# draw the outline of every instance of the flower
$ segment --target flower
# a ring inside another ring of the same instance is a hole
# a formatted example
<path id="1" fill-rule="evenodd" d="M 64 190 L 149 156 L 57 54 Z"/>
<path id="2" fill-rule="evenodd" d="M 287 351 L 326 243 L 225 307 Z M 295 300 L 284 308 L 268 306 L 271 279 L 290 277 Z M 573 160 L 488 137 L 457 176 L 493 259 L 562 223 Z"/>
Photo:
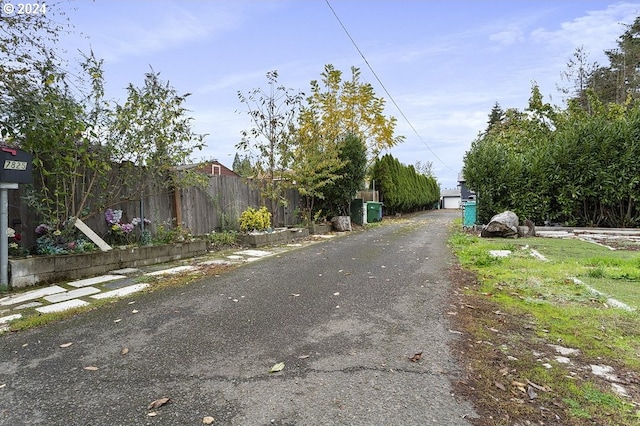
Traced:
<path id="1" fill-rule="evenodd" d="M 124 223 L 126 224 L 121 224 L 120 227 L 123 233 L 128 234 L 134 229 L 134 225 L 130 223 L 128 224 Z"/>
<path id="2" fill-rule="evenodd" d="M 21 234 L 17 233 L 15 233 L 14 237 L 13 237 L 15 241 L 21 241 Z"/>
<path id="3" fill-rule="evenodd" d="M 12 228 L 7 228 L 7 234 L 8 238 L 14 238 L 16 234 L 14 229 Z"/>
<path id="4" fill-rule="evenodd" d="M 55 230 L 53 234 L 56 236 L 57 236 L 61 235 L 61 231 L 59 230 Z"/>
<path id="5" fill-rule="evenodd" d="M 122 210 L 115 210 L 108 208 L 105 212 L 105 220 L 110 224 L 118 224 L 120 221 L 122 217 Z"/>
<path id="6" fill-rule="evenodd" d="M 9 243 L 8 247 L 11 249 L 16 249 L 20 246 L 17 243 L 13 242 L 11 243 Z"/>
<path id="7" fill-rule="evenodd" d="M 40 224 L 35 228 L 35 232 L 37 235 L 41 235 L 45 234 L 50 231 L 51 228 L 48 225 L 44 224 Z"/>

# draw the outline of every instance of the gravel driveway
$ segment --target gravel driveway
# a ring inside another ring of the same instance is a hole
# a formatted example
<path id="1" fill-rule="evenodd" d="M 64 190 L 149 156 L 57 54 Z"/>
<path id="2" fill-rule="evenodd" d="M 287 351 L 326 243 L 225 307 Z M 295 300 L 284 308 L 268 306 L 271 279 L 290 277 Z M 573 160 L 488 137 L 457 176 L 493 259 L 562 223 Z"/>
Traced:
<path id="1" fill-rule="evenodd" d="M 199 425 L 210 415 L 215 425 L 467 425 L 476 414 L 470 404 L 453 396 L 451 384 L 461 373 L 447 345 L 459 335 L 451 331 L 446 315 L 449 288 L 448 269 L 453 258 L 446 245 L 447 227 L 459 211 L 432 211 L 260 260 L 181 287 L 165 289 L 123 300 L 64 321 L 33 330 L 0 336 L 0 424 L 97 425 Z M 151 409 L 148 404 L 163 397 L 171 398 L 167 404 Z M 277 363 L 285 363 L 281 372 L 268 372 Z"/>

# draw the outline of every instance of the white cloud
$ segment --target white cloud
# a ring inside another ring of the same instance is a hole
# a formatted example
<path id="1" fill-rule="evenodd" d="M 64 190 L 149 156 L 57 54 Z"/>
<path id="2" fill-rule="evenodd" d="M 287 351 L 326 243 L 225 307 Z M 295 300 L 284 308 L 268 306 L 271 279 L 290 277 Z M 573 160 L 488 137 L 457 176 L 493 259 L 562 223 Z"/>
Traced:
<path id="1" fill-rule="evenodd" d="M 511 45 L 519 43 L 524 41 L 524 31 L 520 28 L 512 25 L 507 29 L 503 31 L 492 34 L 488 37 L 492 41 L 496 41 L 502 45 Z"/>

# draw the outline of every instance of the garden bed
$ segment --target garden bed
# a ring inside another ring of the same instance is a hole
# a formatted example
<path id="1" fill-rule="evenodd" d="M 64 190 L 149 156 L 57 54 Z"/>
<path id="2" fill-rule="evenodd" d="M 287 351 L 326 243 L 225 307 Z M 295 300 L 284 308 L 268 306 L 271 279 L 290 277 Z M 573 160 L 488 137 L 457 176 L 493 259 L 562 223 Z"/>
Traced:
<path id="1" fill-rule="evenodd" d="M 309 229 L 305 228 L 280 228 L 270 232 L 253 233 L 240 235 L 240 241 L 243 246 L 256 247 L 281 243 L 307 237 L 309 236 Z"/>
<path id="2" fill-rule="evenodd" d="M 85 278 L 103 274 L 113 270 L 131 267 L 133 268 L 198 256 L 207 252 L 206 243 L 203 239 L 194 241 L 162 245 L 154 245 L 138 247 L 131 247 L 120 249 L 116 248 L 110 251 L 48 256 L 38 256 L 14 259 L 9 259 L 9 289 L 23 288 L 40 284 Z"/>
<path id="3" fill-rule="evenodd" d="M 332 231 L 333 228 L 331 223 L 316 223 L 308 226 L 309 234 L 317 235 L 318 234 L 327 234 Z"/>

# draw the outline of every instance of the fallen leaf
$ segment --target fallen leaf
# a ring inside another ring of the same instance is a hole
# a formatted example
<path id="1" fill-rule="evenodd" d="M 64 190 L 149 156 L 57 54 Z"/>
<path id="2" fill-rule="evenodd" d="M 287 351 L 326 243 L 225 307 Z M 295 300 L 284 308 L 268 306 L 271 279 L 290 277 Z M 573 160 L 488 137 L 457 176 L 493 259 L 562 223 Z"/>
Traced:
<path id="1" fill-rule="evenodd" d="M 154 417 L 158 415 L 158 413 L 156 412 L 150 412 L 146 415 L 149 417 Z"/>
<path id="2" fill-rule="evenodd" d="M 283 370 L 285 366 L 284 362 L 279 362 L 281 363 L 275 363 L 277 364 L 273 365 L 269 371 L 269 373 L 273 373 L 278 372 Z"/>
<path id="3" fill-rule="evenodd" d="M 301 295 L 297 293 L 292 293 L 291 296 L 294 297 L 298 297 Z"/>
<path id="4" fill-rule="evenodd" d="M 541 386 L 527 379 L 527 383 L 534 388 L 541 391 L 545 392 L 549 392 L 552 390 L 547 386 Z"/>
<path id="5" fill-rule="evenodd" d="M 134 309 L 134 311 L 133 309 L 131 313 L 133 314 L 137 314 L 139 311 Z"/>
<path id="6" fill-rule="evenodd" d="M 532 386 L 528 386 L 527 389 L 527 394 L 531 400 L 535 399 L 537 396 L 537 394 Z"/>
<path id="7" fill-rule="evenodd" d="M 497 381 L 494 381 L 494 385 L 498 388 L 504 391 L 506 391 L 506 390 L 505 386 L 501 383 Z"/>
<path id="8" fill-rule="evenodd" d="M 6 386 L 6 382 L 5 384 L 1 384 L 0 387 L 0 389 L 4 388 Z"/>
<path id="9" fill-rule="evenodd" d="M 170 398 L 166 397 L 165 397 L 158 399 L 151 402 L 147 408 L 148 410 L 155 409 L 159 408 L 166 404 L 170 402 Z"/>
<path id="10" fill-rule="evenodd" d="M 124 347 L 121 351 L 121 355 L 126 355 L 129 351 L 129 349 L 125 347 L 125 349 Z"/>
<path id="11" fill-rule="evenodd" d="M 88 366 L 83 368 L 86 370 L 89 371 L 96 371 L 100 368 L 93 366 Z"/>
<path id="12" fill-rule="evenodd" d="M 334 296 L 338 296 L 341 294 L 338 292 L 333 293 Z"/>
<path id="13" fill-rule="evenodd" d="M 298 356 L 298 359 L 306 359 L 310 357 L 310 355 L 302 355 Z"/>
<path id="14" fill-rule="evenodd" d="M 117 319 L 112 322 L 117 323 L 121 321 L 123 319 Z"/>
<path id="15" fill-rule="evenodd" d="M 207 416 L 203 418 L 202 423 L 206 425 L 209 425 L 215 422 L 215 420 L 214 418 L 210 416 Z"/>
<path id="16" fill-rule="evenodd" d="M 417 353 L 416 353 L 411 357 L 409 357 L 409 360 L 413 362 L 416 362 L 420 360 L 423 352 L 422 351 Z"/>
<path id="17" fill-rule="evenodd" d="M 69 342 L 67 343 L 62 344 L 58 347 L 63 348 L 67 348 L 71 346 L 72 344 L 73 346 L 73 342 Z"/>

